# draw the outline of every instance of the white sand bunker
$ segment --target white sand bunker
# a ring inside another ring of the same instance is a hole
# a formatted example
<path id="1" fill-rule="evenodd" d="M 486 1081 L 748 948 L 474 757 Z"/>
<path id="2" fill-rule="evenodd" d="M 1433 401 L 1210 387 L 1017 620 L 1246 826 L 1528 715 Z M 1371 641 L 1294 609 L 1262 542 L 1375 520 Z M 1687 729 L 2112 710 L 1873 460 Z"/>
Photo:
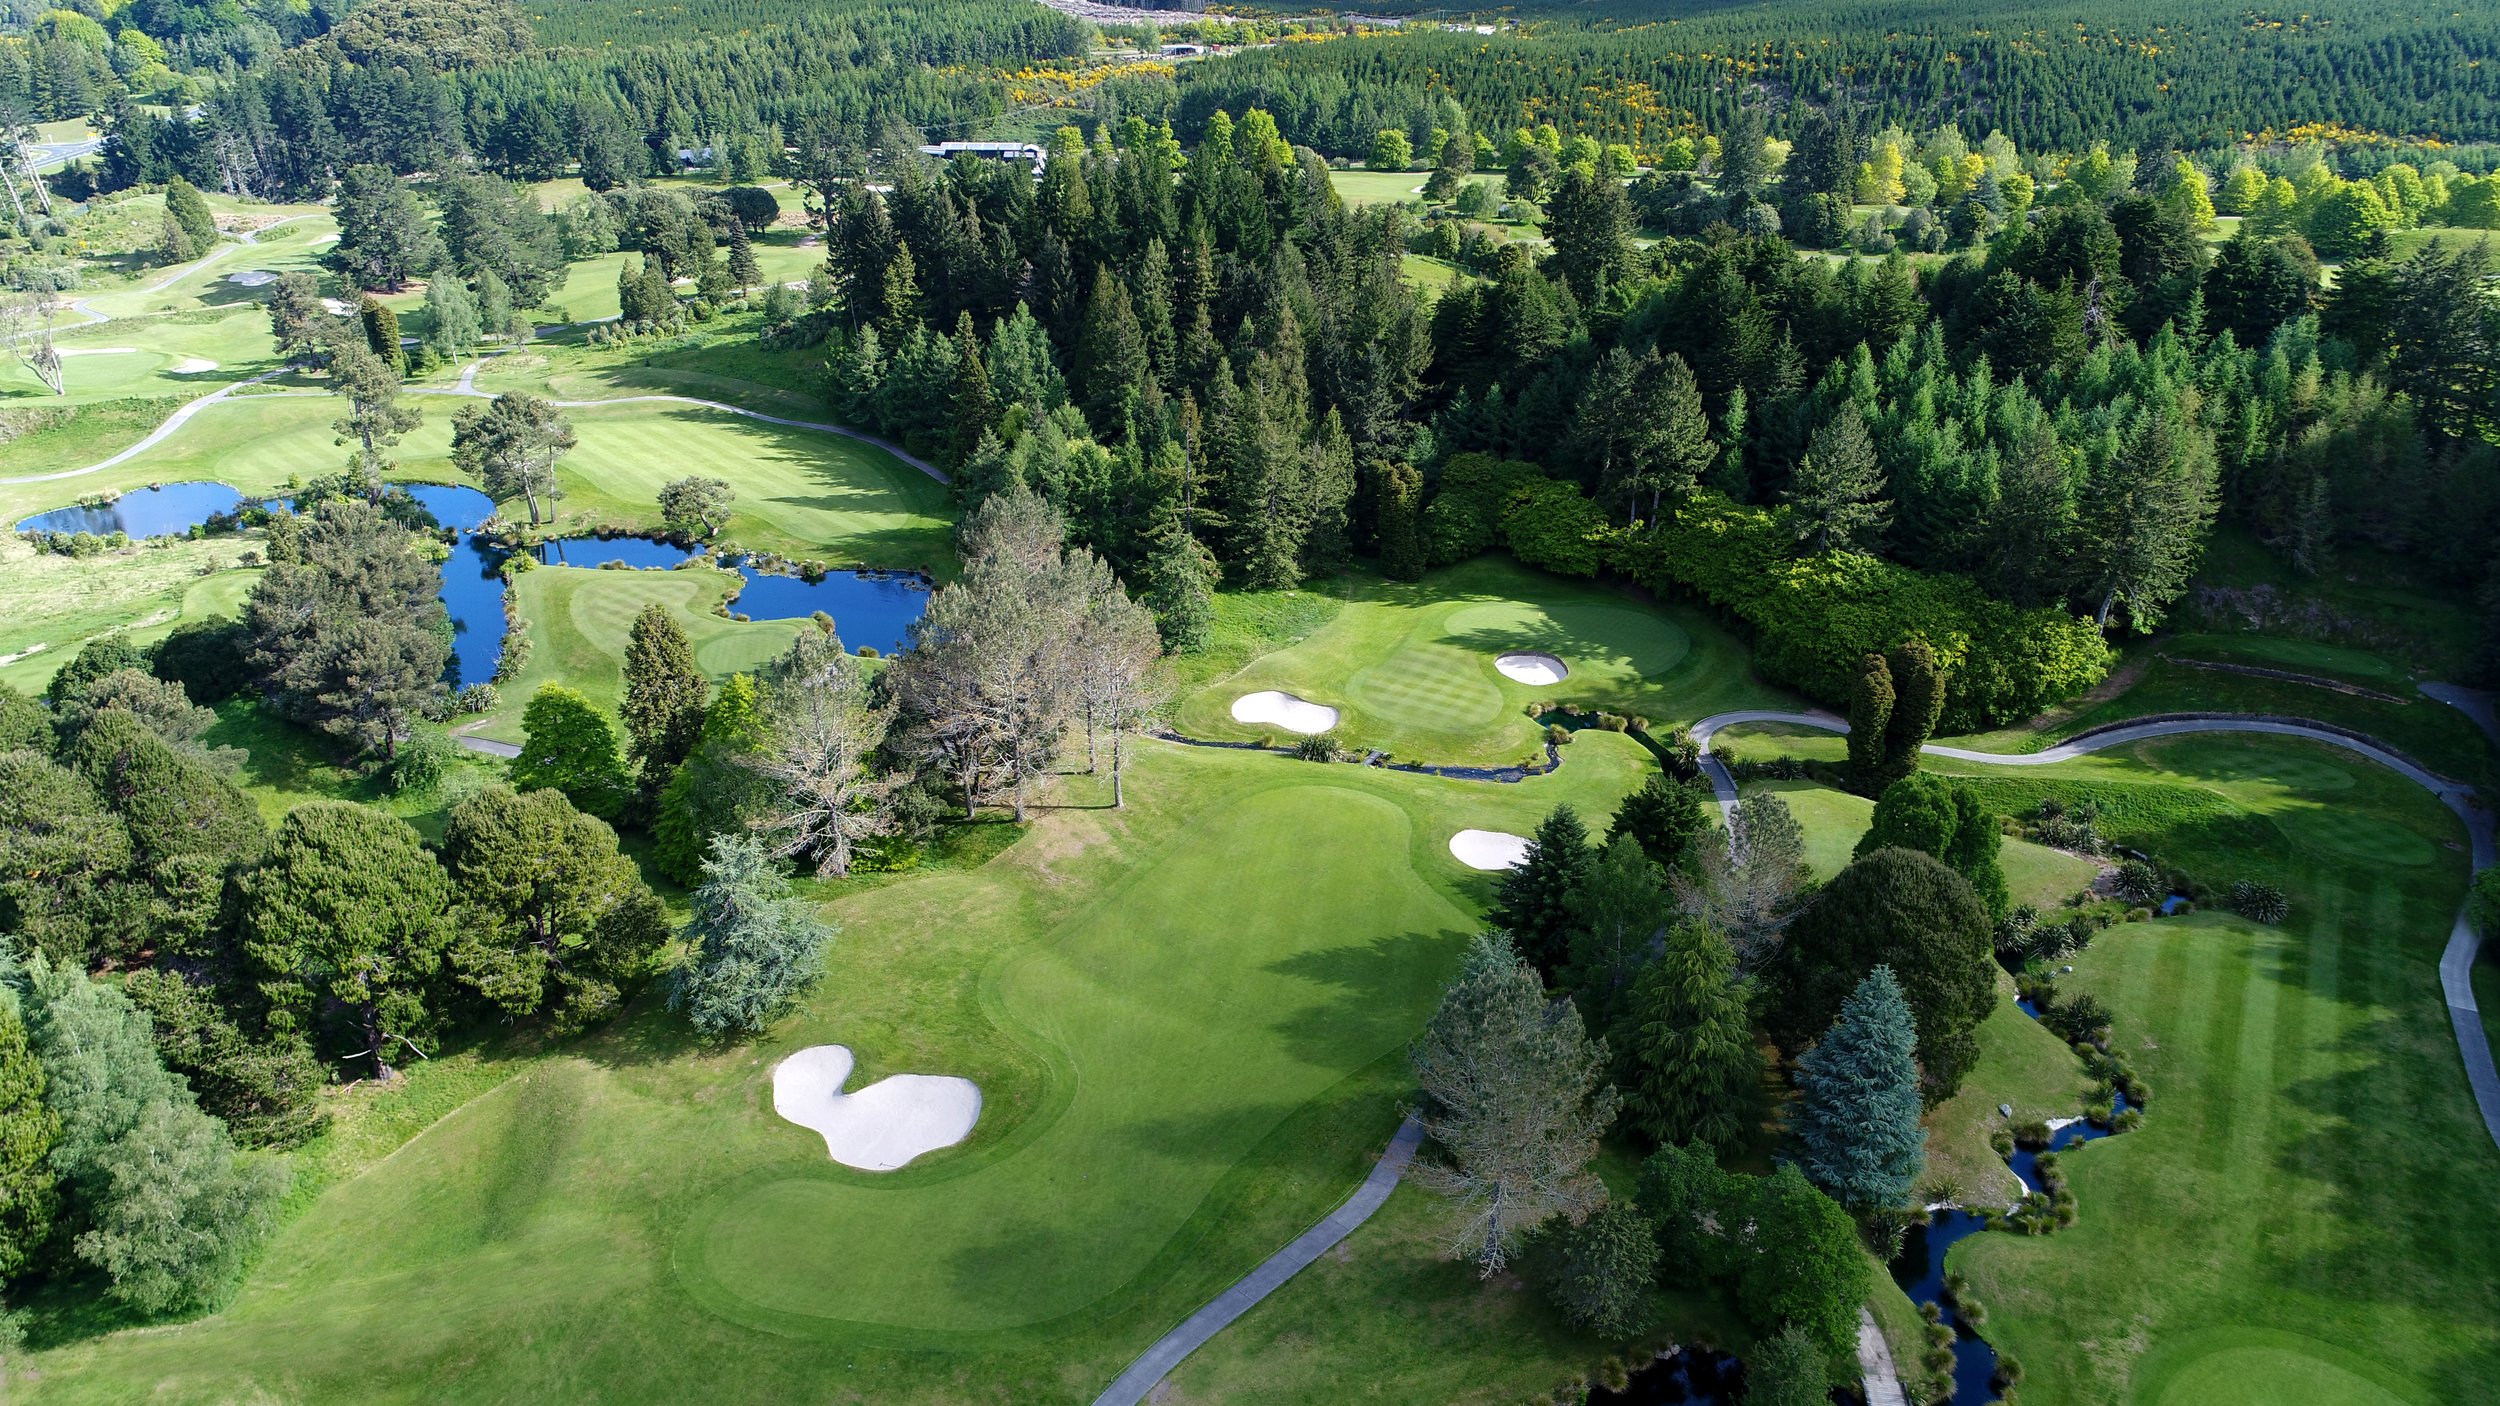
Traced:
<path id="1" fill-rule="evenodd" d="M 1511 652 L 1499 656 L 1495 662 L 1497 670 L 1507 678 L 1532 686 L 1544 686 L 1558 683 L 1569 676 L 1569 668 L 1560 658 L 1543 652 Z"/>
<path id="2" fill-rule="evenodd" d="M 325 310 L 334 315 L 348 315 L 357 312 L 357 306 L 338 298 L 324 297 L 320 301 Z"/>
<path id="3" fill-rule="evenodd" d="M 1270 690 L 1248 694 L 1236 700 L 1231 710 L 1234 720 L 1246 723 L 1275 725 L 1300 734 L 1314 735 L 1331 730 L 1339 720 L 1339 711 L 1332 707 L 1312 703 L 1280 691 Z"/>
<path id="4" fill-rule="evenodd" d="M 840 1092 L 855 1063 L 851 1050 L 839 1044 L 810 1047 L 786 1057 L 773 1071 L 775 1113 L 784 1119 L 822 1134 L 832 1160 L 865 1171 L 897 1170 L 924 1153 L 959 1143 L 972 1131 L 981 1107 L 981 1094 L 973 1082 L 952 1076 L 894 1075 L 849 1095 Z"/>
<path id="5" fill-rule="evenodd" d="M 220 365 L 216 361 L 198 357 L 184 357 L 169 369 L 172 374 L 196 374 L 217 370 Z"/>
<path id="6" fill-rule="evenodd" d="M 317 246 L 337 242 L 341 237 L 336 231 L 319 235 L 309 241 L 310 245 Z"/>
<path id="7" fill-rule="evenodd" d="M 228 275 L 227 281 L 236 285 L 246 287 L 260 287 L 276 282 L 279 276 L 276 272 L 256 269 L 241 271 Z"/>
<path id="8" fill-rule="evenodd" d="M 1452 854 L 1464 864 L 1480 871 L 1499 871 L 1517 867 L 1525 862 L 1530 841 L 1525 837 L 1509 833 L 1465 828 L 1454 835 L 1448 844 Z"/>

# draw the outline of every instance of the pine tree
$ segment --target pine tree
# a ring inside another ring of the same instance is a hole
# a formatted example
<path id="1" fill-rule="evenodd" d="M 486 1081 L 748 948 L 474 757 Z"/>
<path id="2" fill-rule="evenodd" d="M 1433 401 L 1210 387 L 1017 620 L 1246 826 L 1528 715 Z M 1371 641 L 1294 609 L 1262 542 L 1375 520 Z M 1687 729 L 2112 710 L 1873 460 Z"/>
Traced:
<path id="1" fill-rule="evenodd" d="M 977 451 L 983 438 L 990 435 L 997 423 L 1000 408 L 994 395 L 982 348 L 969 311 L 959 312 L 955 335 L 956 359 L 950 395 L 952 451 L 955 464 L 963 464 Z"/>
<path id="2" fill-rule="evenodd" d="M 1303 569 L 1309 575 L 1325 575 L 1343 567 L 1350 554 L 1349 528 L 1355 483 L 1354 451 L 1338 409 L 1329 408 L 1309 448 L 1306 476 L 1310 522 L 1303 544 Z"/>
<path id="3" fill-rule="evenodd" d="M 165 207 L 169 217 L 178 224 L 194 249 L 205 251 L 216 243 L 217 231 L 213 215 L 199 190 L 177 175 L 167 182 L 164 194 Z"/>
<path id="4" fill-rule="evenodd" d="M 1642 971 L 1630 997 L 1624 1051 L 1627 1075 L 1626 1111 L 1642 1133 L 1658 1144 L 1701 1143 L 1722 1151 L 1741 1146 L 1761 1124 L 1763 1058 L 1753 1039 L 1746 991 L 1735 975 L 1735 953 L 1724 935 L 1705 924 L 1687 922 L 1669 931 L 1664 953 Z"/>
<path id="5" fill-rule="evenodd" d="M 672 974 L 669 993 L 670 1008 L 685 1012 L 697 1031 L 710 1038 L 754 1035 L 792 1005 L 821 974 L 824 952 L 835 930 L 817 917 L 811 905 L 786 894 L 786 882 L 767 846 L 752 835 L 736 834 L 715 837 L 691 901 L 692 915 L 683 933 L 684 959 Z"/>
<path id="6" fill-rule="evenodd" d="M 1518 960 L 1505 936 L 1486 933 L 1473 942 L 1459 974 L 1409 1055 L 1426 1099 L 1421 1116 L 1427 1134 L 1443 1158 L 1417 1164 L 1417 1180 L 1457 1202 L 1461 1222 L 1454 1249 L 1488 1277 L 1501 1271 L 1520 1236 L 1555 1215 L 1581 1218 L 1603 1202 L 1604 1185 L 1586 1169 L 1619 1105 L 1614 1089 L 1603 1086 L 1604 1047 L 1588 1038 L 1576 1009 L 1551 1007 L 1534 970 Z"/>
<path id="7" fill-rule="evenodd" d="M 1622 1014 L 1632 980 L 1650 957 L 1667 912 L 1666 891 L 1662 876 L 1631 837 L 1618 837 L 1600 851 L 1595 863 L 1571 892 L 1566 905 L 1571 919 L 1567 964 L 1557 983 L 1572 991 L 1591 1029 L 1611 1031 Z"/>
<path id="8" fill-rule="evenodd" d="M 742 296 L 762 283 L 763 275 L 750 235 L 744 222 L 734 217 L 730 221 L 728 244 L 728 272 Z"/>
<path id="9" fill-rule="evenodd" d="M 1921 751 L 1940 719 L 1945 697 L 1945 679 L 1932 650 L 1923 639 L 1910 639 L 1892 651 L 1887 662 L 1896 697 L 1886 724 L 1883 756 L 1874 794 L 1917 769 Z"/>
<path id="10" fill-rule="evenodd" d="M 2140 416 L 2121 448 L 2087 479 L 2078 509 L 2084 587 L 2097 597 L 2096 620 L 2106 629 L 2117 606 L 2125 605 L 2132 627 L 2140 633 L 2158 625 L 2170 602 L 2183 593 L 2199 559 L 2216 510 L 2208 463 L 2166 412 L 2155 410 Z"/>
<path id="11" fill-rule="evenodd" d="M 1831 1384 L 1825 1354 L 1805 1328 L 1792 1324 L 1759 1341 L 1746 1358 L 1744 1406 L 1824 1406 L 1829 1401 Z"/>
<path id="12" fill-rule="evenodd" d="M 1817 551 L 1871 551 L 1891 520 L 1892 504 L 1881 496 L 1886 486 L 1865 421 L 1855 402 L 1844 402 L 1834 416 L 1816 431 L 1785 495 L 1795 539 Z"/>
<path id="13" fill-rule="evenodd" d="M 396 311 L 368 294 L 359 304 L 359 317 L 367 344 L 375 355 L 380 358 L 396 372 L 405 365 Z"/>
<path id="14" fill-rule="evenodd" d="M 59 1119 L 44 1101 L 45 1073 L 29 1048 L 27 1031 L 14 1000 L 0 1001 L 0 1280 L 16 1280 L 49 1238 L 59 1200 L 56 1174 L 48 1160 L 59 1133 Z"/>
<path id="15" fill-rule="evenodd" d="M 1378 473 L 1379 491 L 1375 527 L 1383 576 L 1396 581 L 1420 581 L 1425 567 L 1423 548 L 1419 532 L 1419 502 L 1422 490 L 1422 476 L 1415 467 L 1401 460 L 1384 463 Z"/>
<path id="16" fill-rule="evenodd" d="M 620 713 L 628 736 L 628 752 L 646 792 L 656 791 L 691 754 L 704 729 L 708 684 L 685 633 L 666 609 L 655 603 L 643 608 L 630 629 Z"/>
<path id="17" fill-rule="evenodd" d="M 1925 1133 L 1919 1122 L 1922 1110 L 1912 1014 L 1889 965 L 1877 965 L 1859 985 L 1824 1038 L 1800 1059 L 1796 1079 L 1800 1094 L 1791 1119 L 1799 1166 L 1811 1181 L 1853 1211 L 1866 1212 L 1905 1205 L 1925 1167 Z"/>
<path id="18" fill-rule="evenodd" d="M 1571 927 L 1570 898 L 1596 862 L 1584 824 L 1570 805 L 1558 805 L 1538 827 L 1523 863 L 1505 872 L 1497 882 L 1493 922 L 1511 935 L 1522 957 L 1540 971 L 1550 975 L 1559 969 L 1568 954 Z"/>
<path id="19" fill-rule="evenodd" d="M 1617 1340 L 1632 1337 L 1647 1328 L 1653 1309 L 1651 1291 L 1660 1255 L 1656 1234 L 1647 1218 L 1631 1205 L 1611 1204 L 1595 1211 L 1579 1224 L 1562 1226 L 1541 1237 L 1532 1276 L 1543 1281 L 1549 1295 L 1570 1321 L 1601 1338 Z"/>
<path id="20" fill-rule="evenodd" d="M 1871 653 L 1863 656 L 1859 673 L 1853 681 L 1850 705 L 1850 728 L 1847 741 L 1850 788 L 1870 797 L 1881 793 L 1887 768 L 1889 733 L 1897 696 L 1891 670 L 1884 656 Z"/>
<path id="21" fill-rule="evenodd" d="M 1096 279 L 1082 319 L 1071 362 L 1080 401 L 1095 429 L 1106 434 L 1121 424 L 1129 402 L 1150 375 L 1144 338 L 1127 291 L 1106 266 L 1097 270 Z"/>
<path id="22" fill-rule="evenodd" d="M 1651 774 L 1641 788 L 1622 802 L 1608 830 L 1609 841 L 1628 835 L 1635 839 L 1649 859 L 1663 869 L 1674 873 L 1688 868 L 1696 857 L 1701 842 L 1711 829 L 1700 789 L 1660 772 Z"/>

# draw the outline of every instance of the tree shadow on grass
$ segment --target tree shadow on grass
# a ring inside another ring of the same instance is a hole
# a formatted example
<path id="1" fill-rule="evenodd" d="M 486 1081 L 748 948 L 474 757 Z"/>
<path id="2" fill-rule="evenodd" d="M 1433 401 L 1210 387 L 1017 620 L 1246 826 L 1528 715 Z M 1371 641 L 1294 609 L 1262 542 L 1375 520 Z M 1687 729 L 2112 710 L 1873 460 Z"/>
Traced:
<path id="1" fill-rule="evenodd" d="M 1372 940 L 1293 954 L 1268 964 L 1265 970 L 1327 987 L 1335 994 L 1326 1004 L 1301 1008 L 1270 1025 L 1286 1042 L 1295 1059 L 1330 1068 L 1369 1060 L 1415 1035 L 1430 1012 L 1434 997 L 1458 963 L 1469 933 L 1453 926 L 1432 932 L 1410 931 L 1387 934 Z"/>

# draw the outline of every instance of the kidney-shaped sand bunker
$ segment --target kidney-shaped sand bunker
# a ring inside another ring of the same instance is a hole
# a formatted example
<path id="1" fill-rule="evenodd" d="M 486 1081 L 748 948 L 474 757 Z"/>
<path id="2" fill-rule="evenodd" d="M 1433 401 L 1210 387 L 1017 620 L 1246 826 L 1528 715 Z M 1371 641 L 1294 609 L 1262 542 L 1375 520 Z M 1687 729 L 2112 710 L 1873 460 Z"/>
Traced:
<path id="1" fill-rule="evenodd" d="M 822 1134 L 833 1161 L 872 1172 L 898 1169 L 925 1153 L 960 1142 L 971 1132 L 980 1111 L 981 1095 L 975 1083 L 958 1077 L 909 1074 L 891 1076 L 849 1095 L 840 1092 L 856 1061 L 846 1045 L 808 1047 L 787 1057 L 773 1070 L 774 1108 L 779 1117 Z"/>

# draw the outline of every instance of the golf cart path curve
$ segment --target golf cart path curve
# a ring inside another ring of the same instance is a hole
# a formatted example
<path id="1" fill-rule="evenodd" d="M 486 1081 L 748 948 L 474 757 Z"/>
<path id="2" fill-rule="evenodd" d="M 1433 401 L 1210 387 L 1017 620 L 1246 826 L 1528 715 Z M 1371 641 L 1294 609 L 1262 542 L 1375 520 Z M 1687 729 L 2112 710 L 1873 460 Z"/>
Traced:
<path id="1" fill-rule="evenodd" d="M 2500 861 L 2500 836 L 2495 833 L 2495 818 L 2470 786 L 2436 774 L 2387 744 L 2364 735 L 2321 724 L 2282 718 L 2218 714 L 2177 716 L 2102 727 L 2035 753 L 2003 754 L 1930 744 L 1922 752 L 1959 761 L 1998 766 L 2044 766 L 2145 740 L 2169 736 L 2227 733 L 2287 736 L 2316 741 L 2354 752 L 2394 771 L 2433 794 L 2463 821 L 2469 833 L 2472 868 L 2478 872 Z M 2469 1083 L 2488 1135 L 2500 1146 L 2500 1073 L 2484 1030 L 2470 977 L 2481 942 L 2467 908 L 2460 908 L 2439 965 L 2440 982 Z M 1754 710 L 1715 715 L 1697 722 L 1691 730 L 1700 750 L 1700 763 L 1724 812 L 1732 820 L 1740 807 L 1733 776 L 1711 751 L 1711 737 L 1728 726 L 1770 722 L 1846 734 L 1848 723 L 1831 713 Z M 2488 730 L 2494 727 L 2489 696 L 2447 685 L 2423 685 L 2426 695 L 2460 708 Z"/>
<path id="2" fill-rule="evenodd" d="M 1420 1124 L 1410 1116 L 1401 1124 L 1381 1158 L 1354 1193 L 1345 1202 L 1155 1342 L 1095 1400 L 1094 1406 L 1138 1406 L 1158 1383 L 1185 1358 L 1362 1225 L 1384 1204 L 1412 1159 L 1423 1133 Z"/>

